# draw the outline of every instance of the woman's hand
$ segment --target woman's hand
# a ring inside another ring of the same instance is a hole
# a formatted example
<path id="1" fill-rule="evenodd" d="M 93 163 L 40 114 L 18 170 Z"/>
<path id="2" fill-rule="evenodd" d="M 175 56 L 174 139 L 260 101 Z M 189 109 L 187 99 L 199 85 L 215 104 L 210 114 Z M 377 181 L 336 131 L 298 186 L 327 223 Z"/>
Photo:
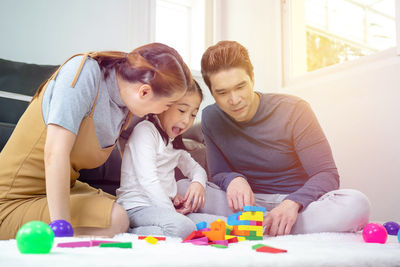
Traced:
<path id="1" fill-rule="evenodd" d="M 200 207 L 204 207 L 205 199 L 205 190 L 203 186 L 198 182 L 191 182 L 186 192 L 184 199 L 185 203 L 183 205 L 190 209 L 190 212 L 197 212 Z"/>

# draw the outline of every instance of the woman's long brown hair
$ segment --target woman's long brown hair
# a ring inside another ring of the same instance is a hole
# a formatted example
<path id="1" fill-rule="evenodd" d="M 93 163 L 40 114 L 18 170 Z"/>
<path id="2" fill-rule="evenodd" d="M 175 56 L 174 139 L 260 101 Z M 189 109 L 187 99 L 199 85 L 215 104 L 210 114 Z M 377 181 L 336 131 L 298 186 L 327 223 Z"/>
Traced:
<path id="1" fill-rule="evenodd" d="M 150 85 L 155 95 L 160 96 L 169 96 L 176 92 L 180 92 L 185 91 L 193 85 L 193 79 L 189 69 L 179 54 L 176 50 L 164 44 L 158 43 L 151 43 L 137 48 L 129 53 L 114 51 L 92 52 L 87 55 L 98 62 L 104 78 L 108 78 L 111 70 L 115 68 L 117 74 L 123 79 L 131 83 L 139 82 Z M 47 81 L 40 86 L 35 95 L 34 98 L 38 95 Z"/>

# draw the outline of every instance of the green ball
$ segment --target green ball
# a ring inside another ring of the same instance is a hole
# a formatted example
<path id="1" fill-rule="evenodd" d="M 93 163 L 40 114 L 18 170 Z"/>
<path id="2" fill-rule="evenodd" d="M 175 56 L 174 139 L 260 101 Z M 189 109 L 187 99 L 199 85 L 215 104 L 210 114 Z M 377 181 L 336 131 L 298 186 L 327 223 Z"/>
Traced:
<path id="1" fill-rule="evenodd" d="M 45 254 L 49 253 L 53 245 L 54 239 L 54 234 L 53 230 L 49 226 L 49 225 L 43 222 L 39 221 L 32 221 L 23 225 L 18 231 L 16 236 L 17 246 L 20 252 L 24 254 Z"/>

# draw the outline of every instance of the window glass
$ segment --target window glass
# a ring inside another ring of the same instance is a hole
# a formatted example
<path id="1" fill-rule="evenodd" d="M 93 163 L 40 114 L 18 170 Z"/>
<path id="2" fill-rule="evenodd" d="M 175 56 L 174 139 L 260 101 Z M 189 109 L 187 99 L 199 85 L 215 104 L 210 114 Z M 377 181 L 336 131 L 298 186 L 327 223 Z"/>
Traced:
<path id="1" fill-rule="evenodd" d="M 292 77 L 335 64 L 341 63 L 378 52 L 396 46 L 395 9 L 395 0 L 292 0 L 290 7 L 290 25 L 292 32 L 290 39 L 292 53 L 290 62 L 295 66 L 291 66 L 292 72 Z M 301 38 L 301 30 L 306 36 Z"/>
<path id="2" fill-rule="evenodd" d="M 204 0 L 156 0 L 155 41 L 167 44 L 177 50 L 192 70 L 200 70 L 200 58 L 201 54 L 204 50 L 205 42 L 204 30 L 205 26 Z"/>

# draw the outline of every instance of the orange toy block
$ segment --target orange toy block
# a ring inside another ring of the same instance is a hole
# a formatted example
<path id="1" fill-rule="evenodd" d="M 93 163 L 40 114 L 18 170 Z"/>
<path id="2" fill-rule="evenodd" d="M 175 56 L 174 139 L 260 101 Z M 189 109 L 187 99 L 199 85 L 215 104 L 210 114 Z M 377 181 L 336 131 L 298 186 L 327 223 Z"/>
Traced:
<path id="1" fill-rule="evenodd" d="M 203 233 L 208 239 L 212 241 L 221 240 L 225 240 L 225 232 L 219 231 L 204 231 Z"/>
<path id="2" fill-rule="evenodd" d="M 231 235 L 240 236 L 250 236 L 250 231 L 248 230 L 239 230 L 237 225 L 235 225 L 234 227 L 233 225 L 233 230 L 231 231 Z"/>
<path id="3" fill-rule="evenodd" d="M 225 231 L 223 232 L 227 231 L 225 229 L 225 222 L 221 220 L 218 220 L 211 223 L 211 231 Z"/>

